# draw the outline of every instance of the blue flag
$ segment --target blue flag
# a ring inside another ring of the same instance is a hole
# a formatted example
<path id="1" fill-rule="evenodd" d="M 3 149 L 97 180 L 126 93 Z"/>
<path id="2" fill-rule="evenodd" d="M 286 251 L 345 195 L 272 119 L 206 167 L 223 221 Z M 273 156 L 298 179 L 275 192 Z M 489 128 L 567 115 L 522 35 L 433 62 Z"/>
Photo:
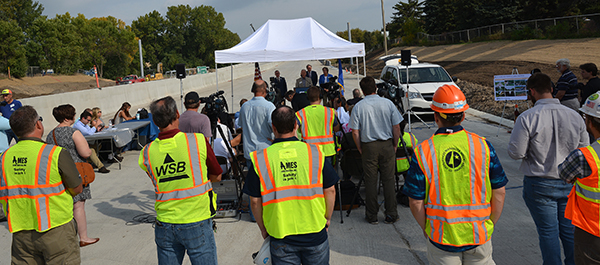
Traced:
<path id="1" fill-rule="evenodd" d="M 342 94 L 343 96 L 344 88 L 344 83 L 343 72 L 341 59 L 338 59 L 338 71 L 339 69 L 338 78 L 337 80 L 338 82 L 342 87 Z"/>

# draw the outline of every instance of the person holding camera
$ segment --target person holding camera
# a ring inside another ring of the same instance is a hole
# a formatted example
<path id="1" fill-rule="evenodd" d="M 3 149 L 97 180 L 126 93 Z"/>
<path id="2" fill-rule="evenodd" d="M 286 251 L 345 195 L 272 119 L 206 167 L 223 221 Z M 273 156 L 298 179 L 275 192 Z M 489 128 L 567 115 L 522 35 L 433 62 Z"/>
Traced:
<path id="1" fill-rule="evenodd" d="M 205 137 L 210 138 L 212 137 L 211 126 L 210 118 L 206 115 L 198 112 L 200 104 L 200 99 L 199 95 L 194 90 L 186 94 L 184 104 L 186 111 L 181 114 L 179 120 L 179 130 L 185 133 L 202 133 Z"/>
<path id="2" fill-rule="evenodd" d="M 325 157 L 325 162 L 332 164 L 333 160 L 332 158 L 336 153 L 336 147 L 335 143 L 334 132 L 340 131 L 340 126 L 335 113 L 334 109 L 321 105 L 321 92 L 319 88 L 315 86 L 311 86 L 307 91 L 308 100 L 310 101 L 310 105 L 295 113 L 298 120 L 302 139 L 306 143 L 315 145 L 320 147 Z"/>
<path id="3" fill-rule="evenodd" d="M 529 97 L 534 103 L 533 107 L 519 115 L 515 122 L 508 146 L 508 154 L 513 159 L 522 161 L 520 169 L 524 175 L 523 186 L 523 198 L 536 225 L 539 239 L 539 244 L 544 264 L 562 264 L 561 251 L 561 241 L 564 253 L 565 264 L 574 264 L 574 227 L 570 220 L 566 219 L 564 214 L 572 184 L 566 183 L 559 178 L 558 166 L 573 150 L 589 145 L 589 140 L 585 124 L 579 113 L 562 104 L 558 98 L 553 98 L 552 93 L 551 80 L 549 76 L 538 72 L 527 79 L 526 86 L 529 92 Z"/>

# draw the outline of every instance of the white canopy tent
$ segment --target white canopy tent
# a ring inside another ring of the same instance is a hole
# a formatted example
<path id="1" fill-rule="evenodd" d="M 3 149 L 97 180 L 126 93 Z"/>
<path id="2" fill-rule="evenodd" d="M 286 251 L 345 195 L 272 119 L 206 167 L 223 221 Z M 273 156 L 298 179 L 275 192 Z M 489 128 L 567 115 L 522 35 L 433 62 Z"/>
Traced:
<path id="1" fill-rule="evenodd" d="M 357 57 L 363 57 L 363 62 L 365 62 L 365 52 L 363 43 L 352 43 L 343 39 L 333 33 L 310 17 L 305 18 L 286 20 L 269 20 L 250 36 L 235 46 L 229 49 L 215 51 L 215 64 L 235 63 L 270 62 L 289 61 L 312 60 L 320 60 Z M 366 74 L 366 62 L 363 69 Z M 217 76 L 217 89 L 218 91 L 218 74 Z M 233 97 L 233 83 L 232 85 L 232 99 Z"/>

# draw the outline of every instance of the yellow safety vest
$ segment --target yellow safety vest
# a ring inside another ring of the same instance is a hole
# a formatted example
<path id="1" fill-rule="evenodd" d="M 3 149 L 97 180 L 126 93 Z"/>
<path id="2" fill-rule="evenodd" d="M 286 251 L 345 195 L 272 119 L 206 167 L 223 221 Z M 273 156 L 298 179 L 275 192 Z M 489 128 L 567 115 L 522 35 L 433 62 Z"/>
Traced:
<path id="1" fill-rule="evenodd" d="M 318 147 L 297 141 L 287 141 L 274 144 L 265 149 L 253 152 L 250 155 L 256 172 L 260 178 L 264 225 L 269 235 L 275 238 L 280 239 L 290 235 L 299 235 L 320 232 L 325 226 L 327 221 L 325 217 L 326 213 L 326 206 L 323 191 L 323 179 L 322 172 L 324 164 L 324 156 Z"/>
<path id="2" fill-rule="evenodd" d="M 325 156 L 332 156 L 336 154 L 333 130 L 333 126 L 335 117 L 335 111 L 331 108 L 320 105 L 310 105 L 295 113 L 300 123 L 302 140 L 307 143 L 316 145 L 320 147 Z"/>
<path id="3" fill-rule="evenodd" d="M 600 237 L 600 181 L 598 168 L 600 161 L 598 154 L 600 150 L 600 144 L 596 141 L 589 146 L 585 147 L 579 149 L 583 154 L 592 171 L 590 175 L 580 179 L 576 179 L 575 184 L 571 190 L 565 212 L 565 217 L 571 220 L 574 225 L 597 237 Z"/>
<path id="4" fill-rule="evenodd" d="M 58 167 L 58 158 L 62 148 L 54 145 L 50 145 L 32 140 L 23 140 L 7 150 L 0 156 L 2 175 L 0 179 L 0 200 L 8 217 L 9 231 L 13 233 L 24 230 L 32 230 L 43 232 L 70 222 L 73 218 L 73 198 L 65 189 Z"/>
<path id="5" fill-rule="evenodd" d="M 491 239 L 494 225 L 490 218 L 491 212 L 491 199 L 492 193 L 489 175 L 490 151 L 484 138 L 472 133 L 462 130 L 454 133 L 444 134 L 437 134 L 418 146 L 415 151 L 420 167 L 426 176 L 426 197 L 425 201 L 426 215 L 426 232 L 431 240 L 439 244 L 455 246 L 482 245 Z"/>
<path id="6" fill-rule="evenodd" d="M 408 170 L 410 166 L 410 158 L 409 154 L 405 154 L 407 155 L 403 157 L 396 157 L 397 171 L 398 172 L 403 172 Z M 417 145 L 418 141 L 414 135 L 410 133 L 406 132 L 404 132 L 403 137 L 404 141 L 406 144 L 406 148 L 412 148 Z M 401 141 L 398 141 L 398 148 L 402 148 L 401 145 Z"/>
<path id="7" fill-rule="evenodd" d="M 155 188 L 156 199 L 155 206 L 158 221 L 176 224 L 183 224 L 197 222 L 213 217 L 216 213 L 216 195 L 212 190 L 212 185 L 208 178 L 206 162 L 207 156 L 206 139 L 201 133 L 185 133 L 179 132 L 174 137 L 163 140 L 157 139 L 145 146 L 140 155 L 138 162 L 141 168 L 148 174 Z"/>

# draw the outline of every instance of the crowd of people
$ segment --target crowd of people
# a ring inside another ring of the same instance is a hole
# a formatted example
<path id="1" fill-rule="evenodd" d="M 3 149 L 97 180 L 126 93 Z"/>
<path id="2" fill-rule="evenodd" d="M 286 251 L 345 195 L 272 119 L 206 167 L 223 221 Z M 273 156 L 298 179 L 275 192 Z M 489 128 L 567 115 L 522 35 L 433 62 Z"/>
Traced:
<path id="1" fill-rule="evenodd" d="M 406 194 L 411 212 L 427 239 L 427 256 L 430 264 L 493 264 L 491 236 L 503 210 L 507 178 L 494 147 L 488 140 L 462 127 L 469 106 L 462 91 L 454 85 L 440 86 L 433 96 L 431 107 L 438 130 L 430 138 L 420 142 L 414 135 L 404 131 L 405 121 L 393 102 L 377 95 L 376 79 L 366 76 L 348 101 L 341 94 L 324 104 L 325 89 L 316 85 L 330 83 L 331 76 L 326 66 L 320 78 L 308 64 L 294 84 L 303 92 L 287 91 L 286 80 L 274 71 L 278 92 L 291 102 L 292 107 L 267 101 L 268 85 L 263 79 L 252 83 L 253 99 L 240 101 L 240 110 L 233 119 L 226 113 L 208 117 L 200 108 L 200 96 L 195 92 L 186 93 L 184 101 L 185 111 L 180 114 L 171 96 L 153 101 L 149 106 L 153 121 L 159 129 L 158 137 L 141 150 L 138 163 L 155 187 L 155 239 L 159 264 L 181 264 L 186 252 L 193 264 L 218 264 L 212 218 L 217 212 L 217 196 L 211 187 L 230 172 L 236 155 L 248 170 L 242 191 L 248 195 L 251 220 L 256 222 L 263 238 L 269 240 L 271 264 L 329 264 L 328 232 L 336 198 L 335 186 L 340 180 L 335 168 L 341 138 L 347 138 L 360 155 L 365 189 L 365 222 L 374 225 L 398 222 L 397 193 Z M 523 198 L 536 225 L 544 264 L 563 264 L 582 264 L 593 264 L 600 259 L 600 213 L 599 142 L 590 140 L 600 137 L 600 85 L 596 65 L 589 63 L 579 66 L 586 84 L 578 83 L 567 59 L 560 59 L 555 64 L 562 77 L 554 84 L 547 75 L 536 71 L 527 81 L 528 97 L 535 105 L 517 118 L 508 145 L 508 156 L 521 162 L 523 176 Z M 9 230 L 13 235 L 12 264 L 61 263 L 80 263 L 79 248 L 98 242 L 99 238 L 88 238 L 84 202 L 92 197 L 89 185 L 83 185 L 75 164 L 90 161 L 102 173 L 109 173 L 96 154 L 100 146 L 90 145 L 84 137 L 131 119 L 130 104 L 125 102 L 106 126 L 99 108 L 85 109 L 76 120 L 76 109 L 68 104 L 55 107 L 52 114 L 59 124 L 42 140 L 44 129 L 41 118 L 32 106 L 23 106 L 13 98 L 11 90 L 3 90 L 4 101 L 0 106 L 0 148 L 5 134 L 7 143 L 0 156 L 4 177 L 0 183 L 0 201 L 5 211 L 9 208 Z M 383 220 L 379 217 L 378 189 L 380 182 L 383 188 L 384 205 Z M 404 186 L 400 191 L 395 186 L 397 172 L 404 172 Z M 17 144 L 8 146 L 13 137 Z M 407 150 L 399 157 L 398 149 Z M 62 244 L 53 243 L 59 238 Z"/>

